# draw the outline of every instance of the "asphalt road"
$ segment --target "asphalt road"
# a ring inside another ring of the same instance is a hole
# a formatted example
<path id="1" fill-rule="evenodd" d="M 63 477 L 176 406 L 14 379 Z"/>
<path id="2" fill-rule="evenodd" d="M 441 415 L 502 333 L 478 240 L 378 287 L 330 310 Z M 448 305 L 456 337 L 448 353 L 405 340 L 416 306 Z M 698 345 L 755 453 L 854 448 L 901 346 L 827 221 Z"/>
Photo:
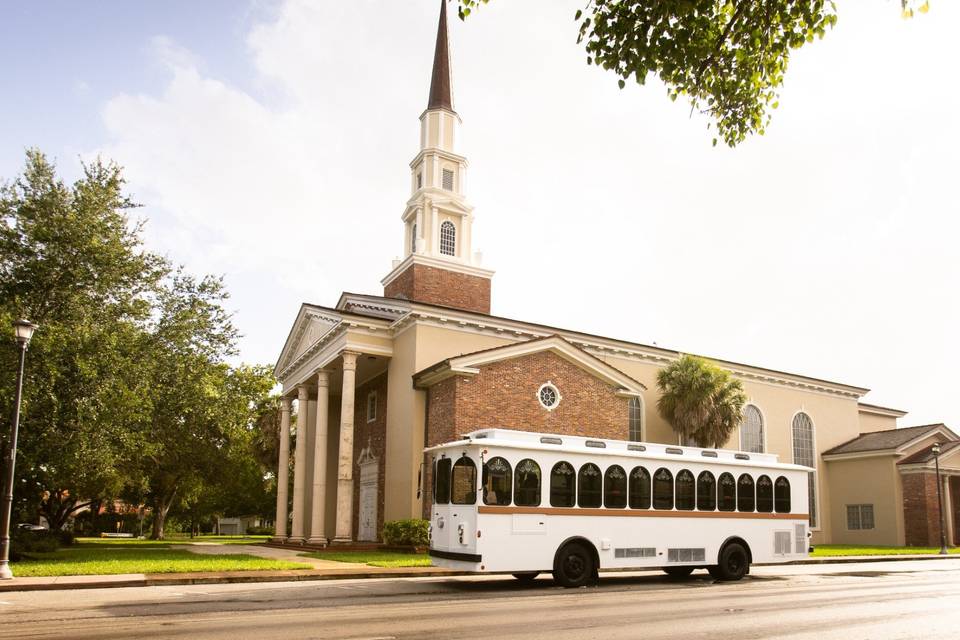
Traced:
<path id="1" fill-rule="evenodd" d="M 289 639 L 298 638 L 376 640 L 408 638 L 562 639 L 569 638 L 635 639 L 682 638 L 774 638 L 815 639 L 960 638 L 960 559 L 756 568 L 740 583 L 714 583 L 703 571 L 678 582 L 656 573 L 604 574 L 598 587 L 570 590 L 554 587 L 547 576 L 526 587 L 507 577 L 438 578 L 131 588 L 0 594 L 0 638 L 226 638 Z"/>

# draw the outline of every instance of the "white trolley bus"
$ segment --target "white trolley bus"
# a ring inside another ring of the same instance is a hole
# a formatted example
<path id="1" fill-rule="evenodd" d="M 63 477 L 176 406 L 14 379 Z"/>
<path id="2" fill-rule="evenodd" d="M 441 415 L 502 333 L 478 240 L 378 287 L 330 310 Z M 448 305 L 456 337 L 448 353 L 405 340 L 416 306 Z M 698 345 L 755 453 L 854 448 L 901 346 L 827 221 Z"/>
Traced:
<path id="1" fill-rule="evenodd" d="M 430 527 L 430 553 L 434 565 L 468 571 L 512 573 L 518 579 L 532 579 L 541 572 L 552 572 L 556 582 L 567 587 L 583 586 L 597 577 L 598 570 L 660 567 L 671 576 L 687 576 L 696 568 L 706 568 L 716 579 L 737 580 L 749 572 L 750 563 L 784 562 L 808 556 L 808 467 L 779 463 L 775 455 L 546 434 L 489 428 L 471 433 L 459 440 L 425 449 L 432 462 L 432 500 Z"/>

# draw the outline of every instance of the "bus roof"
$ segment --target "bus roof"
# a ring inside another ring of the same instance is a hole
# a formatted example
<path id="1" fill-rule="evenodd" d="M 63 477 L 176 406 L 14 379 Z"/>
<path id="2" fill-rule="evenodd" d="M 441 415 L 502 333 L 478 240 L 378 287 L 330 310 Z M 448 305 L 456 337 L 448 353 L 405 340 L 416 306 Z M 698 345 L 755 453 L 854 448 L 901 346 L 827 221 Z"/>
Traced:
<path id="1" fill-rule="evenodd" d="M 425 452 L 471 444 L 556 452 L 563 451 L 595 455 L 625 455 L 679 462 L 683 460 L 744 466 L 772 467 L 808 471 L 813 470 L 803 466 L 779 462 L 777 454 L 744 452 L 732 450 L 669 445 L 660 443 L 639 442 L 533 432 L 498 428 L 486 428 L 467 433 L 460 439 L 426 448 Z"/>

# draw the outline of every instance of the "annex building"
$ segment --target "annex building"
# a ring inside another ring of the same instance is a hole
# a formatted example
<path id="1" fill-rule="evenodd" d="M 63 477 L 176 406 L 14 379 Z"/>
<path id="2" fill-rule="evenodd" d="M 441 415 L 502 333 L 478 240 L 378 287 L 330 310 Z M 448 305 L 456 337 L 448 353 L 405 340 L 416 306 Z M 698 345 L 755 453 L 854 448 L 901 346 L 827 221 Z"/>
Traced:
<path id="1" fill-rule="evenodd" d="M 316 545 L 378 540 L 384 520 L 420 517 L 431 507 L 423 449 L 480 428 L 493 427 L 675 444 L 678 437 L 657 412 L 656 372 L 682 355 L 677 351 L 490 314 L 493 271 L 481 265 L 470 244 L 474 212 L 466 196 L 467 159 L 457 151 L 457 131 L 462 122 L 453 103 L 445 5 L 442 1 L 427 108 L 420 116 L 420 147 L 410 164 L 410 196 L 401 214 L 404 254 L 382 279 L 382 294 L 343 293 L 333 306 L 302 304 L 274 368 L 283 389 L 276 541 Z M 726 447 L 770 454 L 811 468 L 809 515 L 815 543 L 939 545 L 937 494 L 932 447 L 940 442 L 942 487 L 951 543 L 960 543 L 960 438 L 944 425 L 897 428 L 905 412 L 862 402 L 869 389 L 746 364 L 713 360 L 741 381 L 749 399 L 744 411 L 745 420 Z M 288 495 L 291 415 L 296 412 L 292 498 Z"/>

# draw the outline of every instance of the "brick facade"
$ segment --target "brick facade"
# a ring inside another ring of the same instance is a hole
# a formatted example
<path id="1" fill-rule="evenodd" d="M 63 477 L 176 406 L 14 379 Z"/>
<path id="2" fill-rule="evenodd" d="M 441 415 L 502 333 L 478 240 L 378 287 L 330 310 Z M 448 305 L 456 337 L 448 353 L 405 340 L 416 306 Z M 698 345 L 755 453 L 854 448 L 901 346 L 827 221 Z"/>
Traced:
<path id="1" fill-rule="evenodd" d="M 476 429 L 495 427 L 531 431 L 624 440 L 629 436 L 629 398 L 617 395 L 617 389 L 554 353 L 546 351 L 480 366 L 480 373 L 469 377 L 454 376 L 434 384 L 427 392 L 426 440 L 429 446 L 446 442 Z M 537 393 L 541 385 L 549 381 L 557 387 L 562 399 L 554 411 L 548 411 L 538 402 Z M 424 478 L 424 517 L 429 517 L 432 495 L 431 467 L 426 463 Z"/>
<path id="2" fill-rule="evenodd" d="M 936 477 L 933 472 L 902 474 L 904 523 L 905 529 L 905 543 L 909 546 L 940 546 L 940 532 Z"/>
<path id="3" fill-rule="evenodd" d="M 359 507 L 360 487 L 360 466 L 357 461 L 363 448 L 370 447 L 373 455 L 378 459 L 377 516 L 377 539 L 381 539 L 384 517 L 386 437 L 387 387 L 388 375 L 386 372 L 357 387 L 355 393 L 354 430 L 354 449 L 353 472 L 354 483 L 353 500 L 353 540 L 359 539 L 359 529 L 360 511 Z M 368 397 L 371 392 L 376 393 L 376 417 L 372 422 L 367 422 L 367 407 Z"/>
<path id="4" fill-rule="evenodd" d="M 413 263 L 388 284 L 384 287 L 384 296 L 456 308 L 486 314 L 490 314 L 490 301 L 491 279 Z"/>

